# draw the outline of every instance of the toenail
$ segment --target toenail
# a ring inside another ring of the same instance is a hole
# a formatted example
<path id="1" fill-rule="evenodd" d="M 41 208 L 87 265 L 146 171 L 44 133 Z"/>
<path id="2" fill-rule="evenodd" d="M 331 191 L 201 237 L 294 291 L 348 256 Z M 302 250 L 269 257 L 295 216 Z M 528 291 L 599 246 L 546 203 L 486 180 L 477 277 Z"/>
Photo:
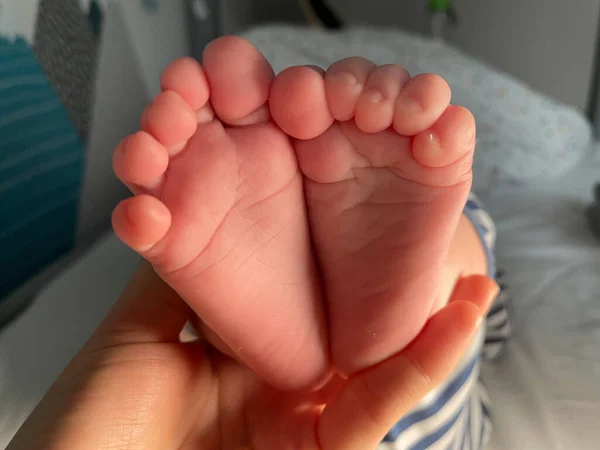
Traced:
<path id="1" fill-rule="evenodd" d="M 366 97 L 367 100 L 372 103 L 381 103 L 384 99 L 384 97 L 382 93 L 378 90 L 374 89 L 370 89 L 369 91 L 365 93 Z"/>
<path id="2" fill-rule="evenodd" d="M 166 208 L 167 207 L 159 208 L 154 207 L 146 209 L 147 218 L 157 223 L 163 223 L 170 220 L 170 214 Z"/>
<path id="3" fill-rule="evenodd" d="M 270 114 L 269 109 L 267 105 L 262 105 L 262 106 L 245 116 L 240 118 L 232 119 L 223 119 L 228 125 L 235 126 L 239 127 L 252 125 L 265 124 L 269 122 L 270 118 Z"/>
<path id="4" fill-rule="evenodd" d="M 468 129 L 463 135 L 462 139 L 463 143 L 463 147 L 466 149 L 470 149 L 474 146 L 476 142 L 474 130 L 472 129 Z"/>
<path id="5" fill-rule="evenodd" d="M 164 175 L 160 175 L 158 178 L 150 182 L 149 181 L 145 187 L 148 189 L 155 189 L 157 188 L 163 183 L 164 179 Z"/>
<path id="6" fill-rule="evenodd" d="M 214 112 L 211 107 L 210 104 L 208 104 L 196 111 L 196 114 L 197 122 L 202 124 L 211 122 L 214 118 Z"/>
<path id="7" fill-rule="evenodd" d="M 339 73 L 334 73 L 329 75 L 335 79 L 336 79 L 344 84 L 352 86 L 359 86 L 360 84 L 356 76 L 349 72 L 337 72 Z"/>
<path id="8" fill-rule="evenodd" d="M 405 98 L 400 97 L 398 104 L 401 108 L 407 112 L 412 113 L 418 113 L 423 112 L 424 109 L 422 105 L 417 101 L 409 97 Z"/>
<path id="9" fill-rule="evenodd" d="M 441 148 L 441 141 L 437 133 L 433 131 L 429 131 L 427 135 L 427 139 L 429 150 L 436 151 L 440 150 Z"/>
<path id="10" fill-rule="evenodd" d="M 174 156 L 181 152 L 186 146 L 187 144 L 187 142 L 186 142 L 175 145 L 171 146 L 172 147 L 167 148 L 168 154 L 173 157 Z"/>

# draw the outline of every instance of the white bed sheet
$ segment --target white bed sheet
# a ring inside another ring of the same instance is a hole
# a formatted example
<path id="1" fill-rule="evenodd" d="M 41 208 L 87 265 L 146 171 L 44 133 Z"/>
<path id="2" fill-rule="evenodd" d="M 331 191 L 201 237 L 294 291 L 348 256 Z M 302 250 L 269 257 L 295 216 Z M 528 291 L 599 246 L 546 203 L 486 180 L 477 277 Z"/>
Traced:
<path id="1" fill-rule="evenodd" d="M 497 222 L 499 236 L 497 254 L 513 296 L 515 333 L 504 358 L 498 363 L 484 367 L 483 376 L 493 403 L 495 430 L 490 446 L 492 450 L 527 449 L 561 450 L 566 449 L 587 450 L 596 449 L 600 440 L 600 297 L 600 244 L 588 231 L 584 216 L 585 205 L 591 200 L 591 185 L 600 178 L 600 159 L 589 161 L 560 180 L 525 189 L 513 186 L 497 189 L 492 193 L 479 193 Z M 113 304 L 140 260 L 110 235 L 45 289 L 25 314 L 0 333 L 0 448 L 4 448 L 18 427 Z"/>
<path id="2" fill-rule="evenodd" d="M 597 152 L 575 170 L 561 178 L 526 189 L 513 186 L 498 189 L 480 196 L 495 220 L 498 228 L 497 256 L 499 267 L 506 272 L 506 283 L 513 296 L 514 334 L 504 361 L 483 368 L 483 378 L 493 402 L 497 449 L 562 449 L 589 450 L 600 448 L 600 243 L 590 232 L 585 217 L 585 208 L 592 200 L 592 187 L 600 178 L 600 159 Z"/>

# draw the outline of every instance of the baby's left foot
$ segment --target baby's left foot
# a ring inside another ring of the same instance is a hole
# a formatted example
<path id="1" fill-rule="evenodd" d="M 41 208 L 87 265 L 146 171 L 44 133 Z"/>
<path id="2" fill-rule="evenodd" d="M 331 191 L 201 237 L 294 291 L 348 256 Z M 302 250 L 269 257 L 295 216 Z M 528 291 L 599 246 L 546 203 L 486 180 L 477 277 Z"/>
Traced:
<path id="1" fill-rule="evenodd" d="M 114 229 L 118 236 L 151 263 L 156 271 L 189 305 L 200 317 L 206 327 L 203 331 L 224 350 L 237 357 L 272 384 L 284 389 L 303 389 L 320 383 L 328 374 L 330 366 L 318 279 L 312 254 L 303 193 L 302 175 L 298 168 L 295 152 L 288 137 L 270 120 L 266 104 L 274 74 L 267 60 L 248 41 L 227 35 L 214 41 L 205 49 L 202 66 L 192 59 L 182 59 L 169 66 L 162 77 L 163 92 L 149 105 L 142 117 L 142 131 L 127 138 L 117 147 L 114 157 L 115 172 L 137 195 L 119 204 L 113 215 Z"/>
<path id="2" fill-rule="evenodd" d="M 329 326 L 333 361 L 338 370 L 349 374 L 393 355 L 414 338 L 432 313 L 445 259 L 471 185 L 471 169 L 475 138 L 475 124 L 469 110 L 450 105 L 450 88 L 440 77 L 426 74 L 411 78 L 402 67 L 394 65 L 378 66 L 362 58 L 349 58 L 333 64 L 325 74 L 309 67 L 293 67 L 279 74 L 271 89 L 270 108 L 273 119 L 286 133 L 297 139 L 294 144 L 301 169 L 305 177 L 305 192 L 312 235 L 322 272 L 328 306 Z"/>

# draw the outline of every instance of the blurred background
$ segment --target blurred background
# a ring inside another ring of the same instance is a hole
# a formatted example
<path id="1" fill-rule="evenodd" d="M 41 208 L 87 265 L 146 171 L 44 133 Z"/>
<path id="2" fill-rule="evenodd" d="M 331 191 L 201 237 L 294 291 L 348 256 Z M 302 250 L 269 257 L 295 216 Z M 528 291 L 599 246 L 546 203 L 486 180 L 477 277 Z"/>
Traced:
<path id="1" fill-rule="evenodd" d="M 487 375 L 495 404 L 509 408 L 496 422 L 510 439 L 495 448 L 552 449 L 593 449 L 600 438 L 591 423 L 600 416 L 600 299 L 600 260 L 594 232 L 600 233 L 600 209 L 590 193 L 600 174 L 596 139 L 598 126 L 598 52 L 600 0 L 99 0 L 0 0 L 0 449 L 112 305 L 140 260 L 120 244 L 110 230 L 110 214 L 116 203 L 130 194 L 111 173 L 112 150 L 124 136 L 138 130 L 141 111 L 160 90 L 159 79 L 162 70 L 177 57 L 191 55 L 201 59 L 202 48 L 215 36 L 240 32 L 258 46 L 278 71 L 291 64 L 328 64 L 347 55 L 362 55 L 380 63 L 402 63 L 412 74 L 429 71 L 443 74 L 453 89 L 453 101 L 471 108 L 477 120 L 479 141 L 475 167 L 475 189 L 489 204 L 499 229 L 498 260 L 505 267 L 515 300 L 516 331 L 511 356 Z M 515 416 L 525 425 L 517 430 L 509 424 Z"/>

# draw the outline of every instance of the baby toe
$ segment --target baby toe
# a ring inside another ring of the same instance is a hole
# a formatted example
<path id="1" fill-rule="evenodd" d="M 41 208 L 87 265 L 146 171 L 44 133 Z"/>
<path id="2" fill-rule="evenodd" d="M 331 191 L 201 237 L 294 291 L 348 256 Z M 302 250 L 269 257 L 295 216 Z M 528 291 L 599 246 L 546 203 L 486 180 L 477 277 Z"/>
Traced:
<path id="1" fill-rule="evenodd" d="M 376 67 L 374 63 L 364 58 L 358 57 L 349 57 L 336 62 L 329 67 L 325 76 L 325 83 L 327 102 L 332 115 L 337 121 L 346 121 L 352 119 L 354 116 L 357 104 L 369 75 Z"/>
<path id="2" fill-rule="evenodd" d="M 326 131 L 332 124 L 334 120 L 328 106 L 323 75 L 318 71 L 306 66 L 295 66 L 282 71 L 276 78 L 272 85 L 269 106 L 274 121 L 287 134 L 297 139 L 312 139 Z"/>
<path id="3" fill-rule="evenodd" d="M 261 52 L 247 40 L 234 36 L 225 36 L 212 41 L 205 49 L 203 55 L 203 64 L 211 89 L 211 102 L 214 109 L 219 118 L 230 125 L 249 125 L 268 121 L 269 117 L 266 105 L 269 95 L 271 84 L 274 78 L 274 72 L 270 64 Z"/>
<path id="4" fill-rule="evenodd" d="M 441 77 L 431 74 L 419 74 L 409 80 L 403 88 L 396 101 L 393 122 L 393 126 L 396 132 L 405 136 L 413 136 L 431 127 L 448 107 L 451 97 L 451 91 L 448 85 Z"/>
<path id="5" fill-rule="evenodd" d="M 113 228 L 117 236 L 126 244 L 139 253 L 144 253 L 151 249 L 154 245 L 164 237 L 170 228 L 171 220 L 171 215 L 168 209 L 161 201 L 154 197 L 147 195 L 140 195 L 125 200 L 119 203 L 113 212 L 112 217 Z"/>
<path id="6" fill-rule="evenodd" d="M 164 146 L 146 132 L 139 132 L 125 138 L 120 142 L 115 151 L 113 157 L 113 169 L 117 177 L 125 184 L 135 191 L 137 187 L 150 190 L 158 187 L 167 168 L 169 163 L 169 156 L 167 151 Z"/>
<path id="7" fill-rule="evenodd" d="M 161 77 L 161 89 L 164 91 L 173 91 L 180 95 L 187 103 L 193 111 L 198 111 L 207 104 L 210 92 L 207 77 L 198 61 L 192 58 L 187 57 L 176 60 L 166 68 Z"/>
<path id="8" fill-rule="evenodd" d="M 468 109 L 458 106 L 450 106 L 430 129 L 423 132 L 413 138 L 413 156 L 420 163 L 428 167 L 444 167 L 464 158 L 469 170 L 476 140 L 476 130 L 474 118 Z"/>
<path id="9" fill-rule="evenodd" d="M 375 133 L 380 132 L 390 127 L 394 116 L 395 102 L 403 87 L 410 80 L 410 75 L 402 66 L 390 64 L 379 67 L 370 73 L 367 80 L 363 91 L 356 105 L 355 120 L 357 127 L 361 130 L 368 133 Z"/>
<path id="10" fill-rule="evenodd" d="M 174 155 L 180 151 L 184 147 L 188 140 L 195 132 L 197 128 L 197 119 L 196 114 L 182 97 L 177 93 L 173 91 L 165 91 L 157 96 L 153 102 L 147 107 L 143 114 L 141 123 L 142 129 L 147 132 L 166 148 L 170 155 Z"/>

